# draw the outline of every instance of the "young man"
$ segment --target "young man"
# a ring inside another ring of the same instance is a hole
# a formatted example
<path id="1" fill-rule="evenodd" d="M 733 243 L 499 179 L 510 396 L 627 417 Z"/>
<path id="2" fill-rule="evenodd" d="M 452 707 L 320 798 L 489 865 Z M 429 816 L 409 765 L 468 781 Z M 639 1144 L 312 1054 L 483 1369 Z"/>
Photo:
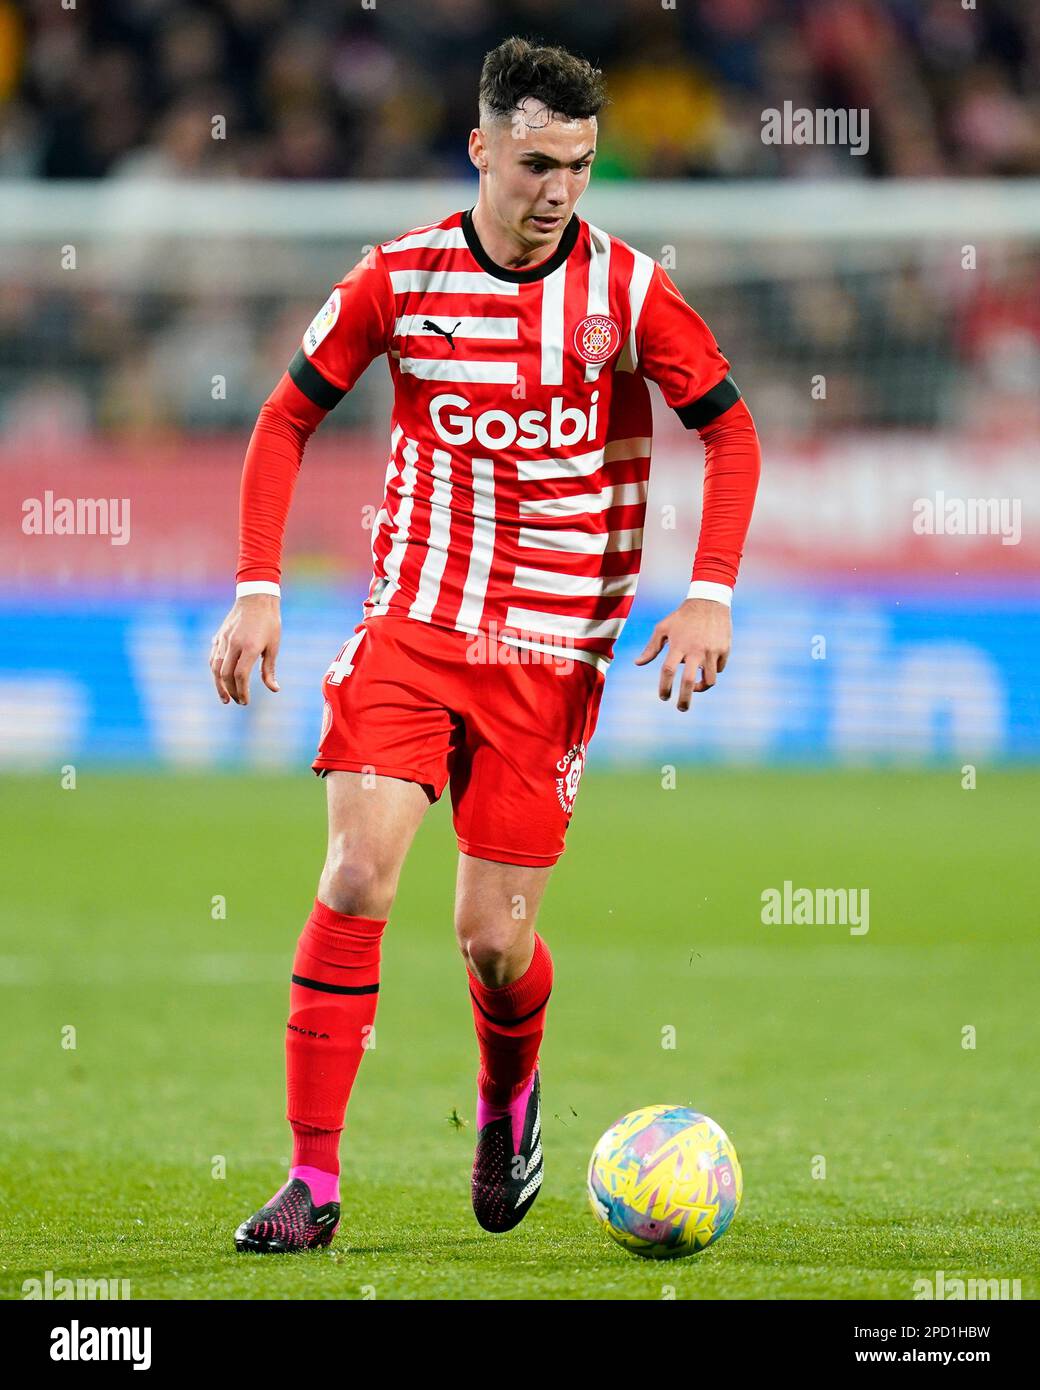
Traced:
<path id="1" fill-rule="evenodd" d="M 574 214 L 596 152 L 597 114 L 606 102 L 600 73 L 569 53 L 511 38 L 486 56 L 480 87 L 480 128 L 472 130 L 468 152 L 481 177 L 476 206 L 379 245 L 336 286 L 259 416 L 244 465 L 237 601 L 214 639 L 210 662 L 220 699 L 247 705 L 250 670 L 259 655 L 264 684 L 276 692 L 281 546 L 293 487 L 307 438 L 376 356 L 387 355 L 395 389 L 385 500 L 373 526 L 374 572 L 363 619 L 324 675 L 324 720 L 314 770 L 327 779 L 329 853 L 293 965 L 287 1038 L 288 1117 L 295 1142 L 288 1180 L 235 1234 L 239 1251 L 298 1251 L 330 1243 L 339 1219 L 339 1142 L 348 1100 L 376 1010 L 381 940 L 406 854 L 426 808 L 450 785 L 459 855 L 455 928 L 466 967 L 480 1057 L 472 1202 L 478 1222 L 489 1232 L 514 1228 L 530 1208 L 543 1180 L 538 1061 L 552 979 L 552 956 L 535 927 L 540 900 L 563 846 L 613 647 L 631 605 L 640 560 L 652 430 L 648 377 L 707 447 L 702 529 L 687 599 L 657 625 L 640 664 L 667 650 L 658 689 L 666 701 L 682 664 L 678 707 L 714 685 L 731 649 L 730 600 L 758 481 L 759 451 L 754 425 L 709 330 L 654 261 Z"/>

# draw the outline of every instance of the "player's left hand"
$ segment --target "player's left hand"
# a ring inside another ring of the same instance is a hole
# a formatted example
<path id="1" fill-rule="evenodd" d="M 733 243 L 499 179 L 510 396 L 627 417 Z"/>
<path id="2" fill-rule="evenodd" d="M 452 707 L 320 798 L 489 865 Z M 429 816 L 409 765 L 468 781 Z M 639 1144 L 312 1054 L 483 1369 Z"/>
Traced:
<path id="1" fill-rule="evenodd" d="M 654 627 L 650 640 L 634 664 L 643 665 L 654 660 L 667 644 L 668 651 L 660 673 L 659 694 L 664 702 L 670 699 L 675 675 L 680 665 L 685 665 L 676 706 L 681 711 L 689 710 L 691 694 L 708 690 L 715 684 L 717 675 L 724 670 L 730 651 L 732 639 L 731 613 L 728 606 L 711 599 L 687 599 Z"/>

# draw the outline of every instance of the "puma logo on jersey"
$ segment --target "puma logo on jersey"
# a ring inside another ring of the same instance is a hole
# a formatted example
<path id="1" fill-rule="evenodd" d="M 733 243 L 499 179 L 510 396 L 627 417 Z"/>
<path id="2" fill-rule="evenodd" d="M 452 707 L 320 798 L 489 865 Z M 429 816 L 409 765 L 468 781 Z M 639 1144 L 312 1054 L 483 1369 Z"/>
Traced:
<path id="1" fill-rule="evenodd" d="M 505 410 L 495 409 L 484 411 L 475 418 L 465 414 L 445 412 L 452 406 L 467 411 L 472 405 L 465 397 L 451 393 L 438 394 L 430 401 L 430 415 L 436 433 L 446 444 L 467 445 L 476 440 L 482 447 L 494 450 L 513 448 L 534 449 L 566 447 L 583 441 L 594 442 L 597 428 L 597 403 L 599 390 L 591 394 L 589 414 L 577 407 L 566 408 L 564 397 L 552 397 L 546 428 L 546 412 L 535 410 L 524 411 L 518 419 Z"/>
<path id="2" fill-rule="evenodd" d="M 458 321 L 451 330 L 444 329 L 429 319 L 425 319 L 422 325 L 423 331 L 431 330 L 441 334 L 446 338 L 454 352 L 455 346 L 453 339 L 453 334 L 460 325 L 461 321 Z"/>

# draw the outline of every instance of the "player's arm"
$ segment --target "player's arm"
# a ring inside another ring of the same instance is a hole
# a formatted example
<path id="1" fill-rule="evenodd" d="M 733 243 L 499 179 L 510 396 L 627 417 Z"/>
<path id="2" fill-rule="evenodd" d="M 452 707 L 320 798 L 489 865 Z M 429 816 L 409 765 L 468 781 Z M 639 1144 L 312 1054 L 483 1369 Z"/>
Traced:
<path id="1" fill-rule="evenodd" d="M 684 666 L 677 704 L 681 711 L 688 710 L 691 695 L 710 689 L 727 663 L 732 642 L 731 599 L 755 498 L 760 468 L 760 448 L 754 422 L 742 398 L 698 431 L 705 444 L 705 471 L 701 531 L 687 599 L 657 624 L 637 664 L 649 663 L 667 646 L 659 682 L 659 697 L 669 701 L 678 667 Z"/>
<path id="2" fill-rule="evenodd" d="M 259 657 L 263 683 L 274 693 L 279 689 L 275 668 L 281 632 L 280 605 L 281 558 L 288 514 L 306 443 L 325 415 L 334 408 L 373 359 L 388 348 L 394 323 L 394 297 L 384 259 L 378 248 L 358 264 L 334 290 L 309 327 L 289 367 L 261 409 L 245 456 L 240 493 L 239 555 L 235 603 L 213 638 L 209 664 L 221 702 L 248 705 L 250 673 Z"/>
<path id="3" fill-rule="evenodd" d="M 280 573 L 284 534 L 291 502 L 306 443 L 326 412 L 303 395 L 287 371 L 261 408 L 245 455 L 240 490 L 239 558 L 235 602 L 212 640 L 210 666 L 221 703 L 249 704 L 249 676 L 259 656 L 263 683 L 275 693 L 279 689 L 275 669 L 281 631 L 280 608 Z"/>
<path id="4" fill-rule="evenodd" d="M 729 372 L 729 365 L 704 323 L 659 266 L 654 271 L 637 334 L 643 372 L 658 382 L 666 399 L 687 429 L 696 429 L 705 445 L 705 469 L 701 529 L 686 600 L 659 622 L 635 664 L 648 664 L 666 649 L 659 680 L 659 697 L 669 701 L 678 669 L 684 667 L 677 704 L 682 712 L 689 708 L 691 695 L 711 688 L 728 661 L 732 641 L 731 600 L 753 508 L 760 473 L 761 453 L 754 422 Z"/>

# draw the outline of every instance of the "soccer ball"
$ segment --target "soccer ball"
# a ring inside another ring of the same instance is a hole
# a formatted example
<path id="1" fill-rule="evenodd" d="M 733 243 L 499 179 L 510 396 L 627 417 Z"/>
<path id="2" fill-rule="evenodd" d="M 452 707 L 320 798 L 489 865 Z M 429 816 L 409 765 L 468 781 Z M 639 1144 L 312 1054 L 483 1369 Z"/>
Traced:
<path id="1" fill-rule="evenodd" d="M 632 1254 L 666 1260 L 699 1252 L 720 1238 L 730 1226 L 741 1201 L 743 1183 L 740 1165 L 733 1145 L 721 1127 L 710 1118 L 688 1107 L 658 1104 L 633 1111 L 615 1123 L 597 1142 L 588 1167 L 588 1191 L 595 1215 L 610 1236 Z"/>

